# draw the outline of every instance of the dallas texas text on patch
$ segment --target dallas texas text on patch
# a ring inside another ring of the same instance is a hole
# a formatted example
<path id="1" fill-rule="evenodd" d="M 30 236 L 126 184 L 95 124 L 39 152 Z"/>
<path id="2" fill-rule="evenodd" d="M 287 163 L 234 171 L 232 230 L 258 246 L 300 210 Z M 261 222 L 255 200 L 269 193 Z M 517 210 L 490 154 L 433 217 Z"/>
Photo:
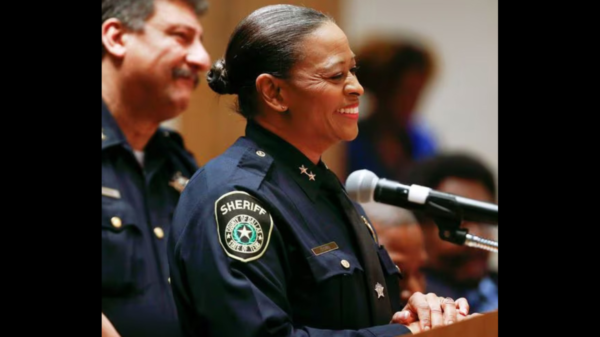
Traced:
<path id="1" fill-rule="evenodd" d="M 269 212 L 260 205 L 260 201 L 245 192 L 237 191 L 224 194 L 215 203 L 215 214 L 219 241 L 225 252 L 229 257 L 243 262 L 247 262 L 255 260 L 261 257 L 267 249 L 269 242 L 273 226 L 272 218 Z"/>

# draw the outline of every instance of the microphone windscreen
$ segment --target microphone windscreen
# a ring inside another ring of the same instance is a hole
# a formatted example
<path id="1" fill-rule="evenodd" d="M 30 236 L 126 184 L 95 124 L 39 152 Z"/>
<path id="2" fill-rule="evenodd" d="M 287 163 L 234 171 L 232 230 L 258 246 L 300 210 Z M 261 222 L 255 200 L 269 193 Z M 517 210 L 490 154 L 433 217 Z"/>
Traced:
<path id="1" fill-rule="evenodd" d="M 372 171 L 362 169 L 351 173 L 347 178 L 345 186 L 347 191 L 350 198 L 355 201 L 361 203 L 365 203 L 374 201 L 373 197 L 376 185 L 379 178 Z"/>

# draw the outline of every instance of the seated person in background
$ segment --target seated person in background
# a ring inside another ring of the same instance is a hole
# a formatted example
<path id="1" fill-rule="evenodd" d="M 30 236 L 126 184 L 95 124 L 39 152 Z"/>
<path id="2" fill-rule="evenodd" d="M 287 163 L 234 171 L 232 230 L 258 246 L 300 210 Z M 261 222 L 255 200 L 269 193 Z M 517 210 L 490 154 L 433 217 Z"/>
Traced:
<path id="1" fill-rule="evenodd" d="M 467 298 L 472 313 L 481 313 L 498 309 L 498 288 L 497 279 L 489 269 L 490 252 L 482 249 L 459 245 L 442 240 L 439 236 L 437 224 L 431 219 L 416 211 L 417 218 L 422 226 L 428 258 L 428 262 L 425 270 L 427 286 L 427 292 L 432 292 L 442 296 Z M 457 154 L 440 155 L 416 164 L 412 168 L 406 183 L 419 185 L 431 188 L 438 191 L 490 203 L 495 203 L 496 188 L 492 172 L 479 160 L 470 156 Z M 463 222 L 460 228 L 466 228 L 470 234 L 489 239 L 491 235 L 491 226 L 485 224 L 469 222 Z"/>
<path id="2" fill-rule="evenodd" d="M 416 292 L 425 292 L 426 286 L 425 276 L 422 271 L 427 259 L 427 254 L 424 245 L 423 233 L 413 213 L 408 210 L 402 208 L 374 202 L 360 204 L 370 219 L 378 235 L 379 244 L 385 247 L 393 261 L 400 269 L 402 277 L 399 282 L 401 291 L 400 295 L 402 303 L 406 303 L 412 294 Z"/>

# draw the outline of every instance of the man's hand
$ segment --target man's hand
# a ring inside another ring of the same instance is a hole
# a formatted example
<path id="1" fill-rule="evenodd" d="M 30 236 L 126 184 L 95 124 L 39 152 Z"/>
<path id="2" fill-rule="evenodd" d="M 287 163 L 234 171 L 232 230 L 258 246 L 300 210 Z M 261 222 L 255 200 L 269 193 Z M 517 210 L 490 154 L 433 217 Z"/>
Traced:
<path id="1" fill-rule="evenodd" d="M 102 312 L 102 337 L 120 337 L 116 330 L 109 320 L 106 317 Z"/>

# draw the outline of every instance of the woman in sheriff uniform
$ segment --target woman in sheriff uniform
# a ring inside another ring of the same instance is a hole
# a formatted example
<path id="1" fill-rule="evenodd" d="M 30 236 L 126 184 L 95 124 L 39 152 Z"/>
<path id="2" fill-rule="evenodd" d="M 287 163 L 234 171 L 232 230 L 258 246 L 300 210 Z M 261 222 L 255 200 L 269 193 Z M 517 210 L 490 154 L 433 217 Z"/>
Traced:
<path id="1" fill-rule="evenodd" d="M 238 95 L 238 112 L 247 119 L 246 133 L 224 153 L 208 163 L 191 178 L 182 195 L 176 210 L 168 247 L 172 286 L 183 331 L 189 336 L 397 336 L 459 321 L 469 315 L 466 300 L 443 299 L 433 294 L 415 293 L 403 309 L 397 280 L 401 275 L 384 248 L 379 245 L 377 236 L 361 208 L 347 197 L 343 185 L 321 160 L 321 154 L 340 141 L 350 141 L 357 136 L 358 103 L 363 90 L 356 77 L 356 62 L 345 35 L 330 17 L 312 9 L 287 5 L 275 5 L 258 9 L 242 21 L 233 33 L 224 58 L 217 61 L 207 76 L 210 87 L 217 93 Z"/>

